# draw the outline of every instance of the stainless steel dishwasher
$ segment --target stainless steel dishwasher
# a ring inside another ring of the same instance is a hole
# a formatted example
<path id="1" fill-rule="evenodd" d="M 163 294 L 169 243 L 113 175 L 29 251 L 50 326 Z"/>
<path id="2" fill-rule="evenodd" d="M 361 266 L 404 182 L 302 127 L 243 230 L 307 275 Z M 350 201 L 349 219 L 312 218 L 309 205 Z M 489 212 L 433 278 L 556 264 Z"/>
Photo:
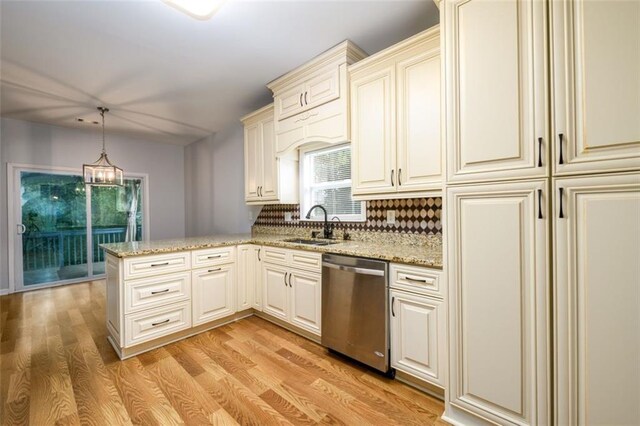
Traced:
<path id="1" fill-rule="evenodd" d="M 389 373 L 388 288 L 387 280 L 388 270 L 388 262 L 329 254 L 324 254 L 322 264 L 322 328 L 321 341 L 322 345 L 368 365 L 384 373 Z"/>

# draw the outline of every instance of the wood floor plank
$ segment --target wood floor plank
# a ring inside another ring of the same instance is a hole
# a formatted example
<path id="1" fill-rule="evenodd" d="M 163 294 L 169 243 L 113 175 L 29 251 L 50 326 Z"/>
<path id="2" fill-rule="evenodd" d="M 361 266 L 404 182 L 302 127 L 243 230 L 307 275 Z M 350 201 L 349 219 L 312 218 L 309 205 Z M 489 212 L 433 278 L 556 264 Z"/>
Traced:
<path id="1" fill-rule="evenodd" d="M 106 338 L 104 280 L 46 289 L 0 297 L 0 425 L 183 425 L 303 425 L 322 424 L 345 425 L 442 425 L 443 402 L 396 381 L 386 378 L 363 366 L 331 353 L 321 346 L 258 317 L 249 317 L 123 361 L 119 360 Z"/>

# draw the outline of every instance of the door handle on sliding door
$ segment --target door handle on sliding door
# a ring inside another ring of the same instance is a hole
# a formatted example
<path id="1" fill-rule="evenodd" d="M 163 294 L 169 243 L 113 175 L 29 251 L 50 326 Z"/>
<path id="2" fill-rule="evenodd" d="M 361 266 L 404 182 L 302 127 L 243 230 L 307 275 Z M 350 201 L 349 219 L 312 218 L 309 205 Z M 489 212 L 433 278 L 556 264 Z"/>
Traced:
<path id="1" fill-rule="evenodd" d="M 24 224 L 20 223 L 21 224 L 17 224 L 17 234 L 20 235 L 24 234 L 26 231 L 26 226 Z"/>

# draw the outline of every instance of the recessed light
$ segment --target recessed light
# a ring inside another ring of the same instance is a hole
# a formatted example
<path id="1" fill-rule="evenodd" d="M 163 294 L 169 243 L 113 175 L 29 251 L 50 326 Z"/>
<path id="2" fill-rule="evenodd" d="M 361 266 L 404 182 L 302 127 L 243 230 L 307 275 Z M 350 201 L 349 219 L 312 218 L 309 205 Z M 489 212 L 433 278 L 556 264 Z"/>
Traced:
<path id="1" fill-rule="evenodd" d="M 202 20 L 206 20 L 212 17 L 227 0 L 162 0 L 167 4 L 196 19 Z"/>

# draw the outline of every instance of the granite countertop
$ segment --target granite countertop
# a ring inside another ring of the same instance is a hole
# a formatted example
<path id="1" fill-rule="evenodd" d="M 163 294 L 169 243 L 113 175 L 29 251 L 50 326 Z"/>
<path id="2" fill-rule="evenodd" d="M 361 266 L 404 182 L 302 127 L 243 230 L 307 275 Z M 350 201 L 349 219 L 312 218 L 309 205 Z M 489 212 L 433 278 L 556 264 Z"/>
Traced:
<path id="1" fill-rule="evenodd" d="M 384 260 L 392 262 L 442 269 L 442 244 L 397 244 L 396 241 L 385 242 L 383 237 L 378 238 L 374 241 L 363 241 L 339 240 L 334 244 L 323 246 L 318 246 L 288 242 L 284 240 L 293 238 L 292 235 L 282 235 L 260 234 L 252 236 L 251 234 L 231 234 L 227 235 L 219 235 L 158 241 L 103 244 L 100 246 L 108 253 L 121 258 L 136 256 L 219 247 L 242 244 L 254 244 L 327 253 L 339 254 Z"/>

